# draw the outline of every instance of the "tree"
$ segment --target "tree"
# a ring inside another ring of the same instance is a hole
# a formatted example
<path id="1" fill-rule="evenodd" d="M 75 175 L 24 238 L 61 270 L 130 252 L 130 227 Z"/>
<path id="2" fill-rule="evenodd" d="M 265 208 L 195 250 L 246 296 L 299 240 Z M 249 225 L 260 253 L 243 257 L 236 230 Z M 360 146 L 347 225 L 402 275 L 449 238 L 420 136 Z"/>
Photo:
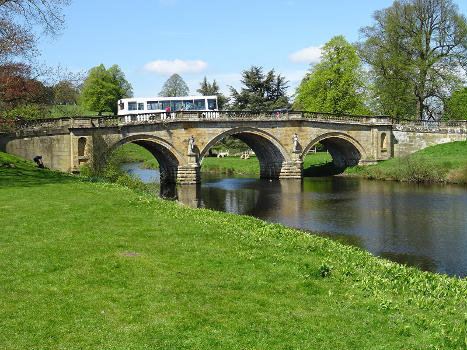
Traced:
<path id="1" fill-rule="evenodd" d="M 52 103 L 53 97 L 53 92 L 51 88 L 44 86 L 44 84 L 33 77 L 31 75 L 30 67 L 25 64 L 18 63 L 14 64 L 8 64 L 0 65 L 0 112 L 3 114 L 19 106 L 27 104 L 48 104 Z"/>
<path id="2" fill-rule="evenodd" d="M 79 94 L 79 90 L 71 80 L 62 80 L 53 87 L 54 91 L 54 103 L 61 105 L 76 105 L 78 102 Z"/>
<path id="3" fill-rule="evenodd" d="M 461 90 L 458 90 L 453 92 L 451 96 L 446 100 L 445 105 L 445 112 L 443 116 L 444 119 L 448 119 L 467 120 L 467 87 L 465 87 Z"/>
<path id="4" fill-rule="evenodd" d="M 199 93 L 204 96 L 212 96 L 216 95 L 217 97 L 217 102 L 219 111 L 220 110 L 224 110 L 229 100 L 230 99 L 225 96 L 219 92 L 219 87 L 217 84 L 216 80 L 213 80 L 213 83 L 211 84 L 208 82 L 206 77 L 205 76 L 203 80 L 200 84 L 200 88 L 196 91 Z"/>
<path id="5" fill-rule="evenodd" d="M 160 96 L 169 97 L 184 96 L 188 96 L 189 94 L 189 89 L 184 80 L 177 74 L 173 74 L 173 75 L 169 77 L 167 81 L 165 82 L 161 91 L 159 94 Z"/>
<path id="6" fill-rule="evenodd" d="M 64 21 L 62 13 L 62 7 L 69 4 L 70 0 L 0 0 L 0 62 L 5 62 L 11 57 L 17 57 L 32 58 L 37 54 L 37 50 L 36 46 L 38 37 L 34 27 L 41 27 L 44 35 L 55 35 L 62 29 Z"/>
<path id="7" fill-rule="evenodd" d="M 102 115 L 102 112 L 112 112 L 117 115 L 117 106 L 118 100 L 123 98 L 132 97 L 132 88 L 130 83 L 125 79 L 125 75 L 121 70 L 118 65 L 113 65 L 108 69 L 102 64 L 99 66 L 95 67 L 90 70 L 83 87 L 80 101 L 83 106 L 91 111 L 95 111 Z"/>
<path id="8" fill-rule="evenodd" d="M 467 26 L 465 16 L 459 14 L 456 5 L 450 0 L 396 0 L 393 5 L 374 14 L 375 24 L 361 29 L 364 40 L 359 46 L 359 51 L 362 58 L 370 67 L 374 84 L 376 101 L 380 112 L 389 113 L 395 116 L 409 116 L 421 119 L 434 113 L 433 109 L 445 98 L 447 93 L 463 83 L 458 71 L 465 68 L 465 58 L 467 51 Z"/>
<path id="9" fill-rule="evenodd" d="M 239 92 L 230 85 L 230 89 L 233 100 L 232 107 L 235 109 L 259 111 L 290 107 L 289 99 L 286 93 L 288 87 L 285 78 L 279 74 L 276 75 L 273 69 L 266 74 L 263 74 L 262 67 L 252 66 L 249 70 L 242 71 L 242 83 L 245 87 Z"/>
<path id="10" fill-rule="evenodd" d="M 295 101 L 294 108 L 318 112 L 325 112 L 341 114 L 362 114 L 368 112 L 364 102 L 363 88 L 364 86 L 364 73 L 355 47 L 347 42 L 343 36 L 335 36 L 329 42 L 324 45 L 321 56 L 321 62 L 313 66 L 302 81 L 295 94 Z"/>

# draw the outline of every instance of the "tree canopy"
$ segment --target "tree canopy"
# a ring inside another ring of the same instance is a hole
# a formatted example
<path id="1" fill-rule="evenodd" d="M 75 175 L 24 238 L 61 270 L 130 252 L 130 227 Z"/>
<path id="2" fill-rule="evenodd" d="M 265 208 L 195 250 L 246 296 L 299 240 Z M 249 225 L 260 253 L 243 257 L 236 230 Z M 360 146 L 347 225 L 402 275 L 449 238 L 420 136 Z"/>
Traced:
<path id="1" fill-rule="evenodd" d="M 467 87 L 464 87 L 463 89 L 455 91 L 452 94 L 445 102 L 445 111 L 444 116 L 443 114 L 444 119 L 448 119 L 467 120 Z"/>
<path id="2" fill-rule="evenodd" d="M 187 85 L 183 79 L 177 74 L 172 74 L 164 84 L 159 96 L 169 97 L 184 96 L 188 96 L 189 94 L 189 89 Z"/>
<path id="3" fill-rule="evenodd" d="M 242 79 L 241 81 L 244 86 L 239 92 L 230 85 L 230 89 L 233 101 L 232 106 L 233 109 L 250 110 L 256 111 L 265 110 L 269 110 L 281 108 L 289 108 L 290 104 L 289 99 L 286 93 L 288 88 L 287 84 L 288 82 L 282 75 L 274 73 L 274 68 L 264 75 L 262 67 L 252 66 L 249 70 L 242 71 Z"/>
<path id="4" fill-rule="evenodd" d="M 98 112 L 100 116 L 103 112 L 112 112 L 117 115 L 117 106 L 118 100 L 123 98 L 132 97 L 132 86 L 125 78 L 124 74 L 121 70 L 118 65 L 114 65 L 106 69 L 104 65 L 102 64 L 93 68 L 92 68 L 84 82 L 80 101 L 83 106 L 89 110 Z"/>
<path id="5" fill-rule="evenodd" d="M 375 24 L 361 29 L 364 40 L 359 46 L 359 51 L 362 58 L 369 66 L 374 88 L 374 101 L 378 112 L 395 116 L 414 117 L 421 119 L 441 113 L 439 107 L 450 91 L 459 87 L 462 83 L 460 71 L 466 67 L 465 59 L 467 52 L 467 28 L 465 16 L 459 14 L 457 7 L 451 0 L 403 0 L 394 2 L 392 6 L 374 13 Z"/>
<path id="6" fill-rule="evenodd" d="M 29 66 L 21 63 L 14 64 L 8 64 L 0 65 L 0 114 L 4 114 L 6 112 L 25 104 L 48 104 L 52 103 L 53 97 L 53 89 L 47 87 L 41 82 L 31 76 Z"/>
<path id="7" fill-rule="evenodd" d="M 200 88 L 196 90 L 198 91 L 197 92 L 204 96 L 211 96 L 216 95 L 217 97 L 218 110 L 224 110 L 226 107 L 229 100 L 230 99 L 225 96 L 219 91 L 219 87 L 216 81 L 217 80 L 213 80 L 212 84 L 208 82 L 206 77 L 205 76 L 203 80 L 200 84 Z"/>
<path id="8" fill-rule="evenodd" d="M 62 80 L 53 87 L 54 93 L 54 103 L 61 105 L 77 105 L 80 93 L 78 88 L 73 81 L 69 80 Z"/>
<path id="9" fill-rule="evenodd" d="M 62 7 L 69 4 L 70 0 L 0 0 L 0 62 L 16 57 L 31 58 L 37 54 L 37 48 L 36 46 L 38 37 L 36 27 L 42 28 L 43 35 L 55 35 L 62 29 L 64 21 L 62 13 Z"/>
<path id="10" fill-rule="evenodd" d="M 362 114 L 367 112 L 364 102 L 363 90 L 364 86 L 364 75 L 359 57 L 354 46 L 348 43 L 343 36 L 335 36 L 329 42 L 325 44 L 322 50 L 321 59 L 320 63 L 314 65 L 307 74 L 296 91 L 294 108 L 318 112 L 323 112 L 343 114 Z"/>

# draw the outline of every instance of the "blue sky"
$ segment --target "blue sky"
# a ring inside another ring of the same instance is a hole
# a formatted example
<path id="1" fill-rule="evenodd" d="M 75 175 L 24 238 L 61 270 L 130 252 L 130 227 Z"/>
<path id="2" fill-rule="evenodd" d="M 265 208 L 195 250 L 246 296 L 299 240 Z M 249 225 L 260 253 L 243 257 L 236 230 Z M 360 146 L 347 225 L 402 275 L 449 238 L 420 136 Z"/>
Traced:
<path id="1" fill-rule="evenodd" d="M 390 6 L 393 0 L 268 0 L 199 1 L 177 0 L 74 0 L 70 6 L 65 8 L 66 26 L 61 35 L 54 39 L 45 39 L 40 43 L 41 59 L 49 65 L 64 67 L 73 72 L 85 71 L 102 63 L 107 67 L 118 63 L 131 84 L 136 97 L 157 96 L 163 84 L 173 72 L 180 74 L 194 95 L 205 75 L 210 82 L 215 78 L 224 93 L 228 93 L 228 85 L 240 88 L 241 72 L 254 65 L 263 67 L 264 71 L 272 69 L 289 79 L 289 94 L 292 94 L 312 62 L 319 60 L 319 48 L 336 35 L 344 35 L 349 42 L 359 41 L 359 28 L 373 24 L 372 16 L 375 11 Z M 455 0 L 461 13 L 467 15 L 467 1 Z"/>

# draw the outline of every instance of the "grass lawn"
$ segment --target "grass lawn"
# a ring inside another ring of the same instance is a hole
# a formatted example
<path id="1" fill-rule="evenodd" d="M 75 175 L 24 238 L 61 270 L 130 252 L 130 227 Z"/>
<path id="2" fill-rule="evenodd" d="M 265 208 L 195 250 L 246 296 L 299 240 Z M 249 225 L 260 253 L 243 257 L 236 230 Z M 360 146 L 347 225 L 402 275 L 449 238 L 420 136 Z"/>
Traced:
<path id="1" fill-rule="evenodd" d="M 0 349 L 72 349 L 76 348 L 141 349 L 464 349 L 467 281 L 421 271 L 374 257 L 364 251 L 279 225 L 266 223 L 250 217 L 185 207 L 175 202 L 164 201 L 114 184 L 96 182 L 33 167 L 33 163 L 0 153 Z"/>
<path id="2" fill-rule="evenodd" d="M 346 169 L 343 174 L 356 175 L 372 179 L 425 182 L 441 182 L 466 183 L 467 175 L 467 141 L 458 141 L 425 148 L 406 157 L 390 159 L 371 166 L 358 166 Z"/>
<path id="3" fill-rule="evenodd" d="M 225 158 L 209 157 L 204 157 L 202 164 L 201 172 L 212 172 L 230 174 L 248 174 L 259 175 L 259 163 L 255 155 L 248 159 L 241 159 L 237 156 L 223 157 Z M 116 150 L 114 155 L 119 163 L 139 162 L 143 162 L 142 167 L 149 169 L 158 169 L 159 165 L 151 153 L 142 147 L 132 143 L 128 143 Z M 306 174 L 315 173 L 332 161 L 331 156 L 325 152 L 319 152 L 315 154 L 308 154 L 305 158 L 303 166 Z"/>

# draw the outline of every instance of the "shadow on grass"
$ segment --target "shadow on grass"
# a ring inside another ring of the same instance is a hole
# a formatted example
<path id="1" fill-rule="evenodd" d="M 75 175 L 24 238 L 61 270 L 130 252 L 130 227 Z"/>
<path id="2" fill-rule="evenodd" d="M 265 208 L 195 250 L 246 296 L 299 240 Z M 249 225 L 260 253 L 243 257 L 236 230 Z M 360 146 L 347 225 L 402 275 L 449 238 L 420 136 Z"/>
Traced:
<path id="1" fill-rule="evenodd" d="M 329 163 L 324 163 L 320 164 L 312 165 L 304 170 L 303 173 L 305 177 L 320 177 L 337 175 L 342 173 L 345 169 L 346 168 L 341 168 L 336 166 L 331 162 L 327 162 Z"/>
<path id="2" fill-rule="evenodd" d="M 4 165 L 0 167 L 0 188 L 23 187 L 36 186 L 44 184 L 61 183 L 70 183 L 78 180 L 70 175 L 64 174 L 60 172 L 46 169 L 42 169 L 30 167 L 16 167 L 12 168 Z"/>

